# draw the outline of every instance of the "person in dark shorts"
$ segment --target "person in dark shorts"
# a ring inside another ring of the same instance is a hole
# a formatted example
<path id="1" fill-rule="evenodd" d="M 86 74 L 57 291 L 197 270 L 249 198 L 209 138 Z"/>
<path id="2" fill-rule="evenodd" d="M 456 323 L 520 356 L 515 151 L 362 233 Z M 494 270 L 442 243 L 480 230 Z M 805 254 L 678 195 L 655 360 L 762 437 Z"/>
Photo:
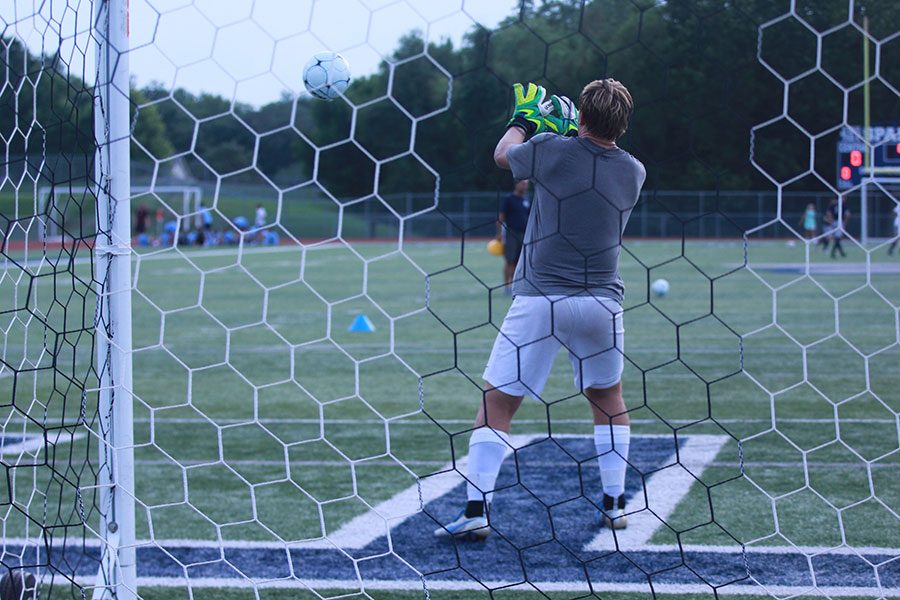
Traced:
<path id="1" fill-rule="evenodd" d="M 522 250 L 522 243 L 527 225 L 531 206 L 531 201 L 527 194 L 529 187 L 529 181 L 525 179 L 516 182 L 513 191 L 502 200 L 497 223 L 497 239 L 504 242 L 504 282 L 507 292 L 511 292 L 511 285 L 518 260 Z"/>
<path id="2" fill-rule="evenodd" d="M 833 246 L 830 254 L 831 258 L 836 258 L 838 251 L 842 257 L 846 257 L 846 253 L 843 248 L 842 244 L 842 240 L 846 232 L 846 227 L 851 217 L 849 209 L 845 206 L 843 208 L 843 214 L 841 214 L 841 206 L 837 198 L 832 198 L 829 205 L 826 209 L 823 220 L 825 224 L 824 229 L 825 234 L 820 242 L 823 254 L 827 251 L 829 241 L 833 241 Z"/>
<path id="3" fill-rule="evenodd" d="M 149 214 L 146 206 L 140 205 L 136 211 L 135 222 L 135 234 L 140 235 L 146 233 Z"/>

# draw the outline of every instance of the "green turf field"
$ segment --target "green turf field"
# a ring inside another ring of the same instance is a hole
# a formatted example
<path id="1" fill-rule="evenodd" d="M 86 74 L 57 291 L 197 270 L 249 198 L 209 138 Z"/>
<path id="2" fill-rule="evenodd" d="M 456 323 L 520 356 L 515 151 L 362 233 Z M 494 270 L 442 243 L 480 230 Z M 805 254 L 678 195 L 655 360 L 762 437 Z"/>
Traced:
<path id="1" fill-rule="evenodd" d="M 357 243 L 339 246 L 154 251 L 133 260 L 133 367 L 139 539 L 278 542 L 319 538 L 450 462 L 454 453 L 465 453 L 470 422 L 480 400 L 481 372 L 510 300 L 499 287 L 502 264 L 484 251 L 484 241 L 405 244 Z M 849 247 L 850 257 L 839 263 L 809 249 L 813 278 L 794 271 L 807 264 L 806 247 L 777 241 L 750 241 L 746 248 L 740 241 L 628 242 L 621 262 L 627 289 L 625 394 L 636 434 L 720 435 L 729 437 L 651 543 L 837 546 L 893 548 L 900 537 L 900 456 L 898 452 L 900 260 L 889 261 L 884 248 L 872 250 L 869 276 L 862 249 Z M 77 334 L 93 318 L 93 305 L 81 299 L 85 285 L 49 276 L 47 267 L 31 266 L 33 280 L 9 262 L 1 289 L 3 304 L 21 309 L 3 313 L 6 365 L 30 361 L 38 370 L 0 378 L 0 387 L 17 405 L 3 409 L 7 433 L 50 427 L 55 454 L 32 453 L 55 467 L 52 484 L 47 466 L 7 469 L 14 481 L 13 500 L 3 515 L 6 537 L 34 536 L 40 530 L 14 507 L 39 515 L 49 505 L 45 523 L 77 524 L 70 482 L 91 476 L 86 466 L 96 451 L 77 423 L 81 406 L 64 374 L 95 384 L 86 368 L 92 358 L 89 340 Z M 573 394 L 568 359 L 561 352 L 542 400 L 523 403 L 514 434 L 590 434 L 589 414 L 584 398 Z M 58 334 L 49 337 L 62 346 L 56 372 L 42 348 L 48 333 L 25 308 L 48 316 Z M 666 298 L 648 298 L 647 283 L 661 276 L 672 283 Z M 375 333 L 349 333 L 346 328 L 360 312 L 371 318 Z M 250 598 L 248 590 L 208 590 L 209 598 Z M 477 592 L 436 592 L 438 599 L 488 597 Z M 377 598 L 419 597 L 416 593 L 372 593 Z M 148 591 L 148 598 L 175 598 L 171 590 Z M 262 598 L 299 597 L 281 590 L 260 594 Z M 80 262 L 71 269 L 84 279 L 90 268 Z"/>

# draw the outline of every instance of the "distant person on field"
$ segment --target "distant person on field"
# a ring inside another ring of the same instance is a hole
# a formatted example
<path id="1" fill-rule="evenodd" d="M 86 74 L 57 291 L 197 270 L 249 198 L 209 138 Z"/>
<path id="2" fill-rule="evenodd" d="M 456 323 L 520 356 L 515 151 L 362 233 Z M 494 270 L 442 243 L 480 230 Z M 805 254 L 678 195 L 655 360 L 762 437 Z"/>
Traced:
<path id="1" fill-rule="evenodd" d="M 201 203 L 201 208 L 202 228 L 205 240 L 207 240 L 207 244 L 211 243 L 212 239 L 212 227 L 214 219 L 211 208 L 205 208 Z"/>
<path id="2" fill-rule="evenodd" d="M 509 436 L 512 420 L 526 394 L 539 399 L 560 347 L 568 349 L 576 388 L 588 401 L 593 416 L 594 440 L 604 492 L 598 501 L 602 525 L 616 529 L 625 528 L 625 476 L 630 443 L 629 416 L 623 400 L 621 379 L 624 367 L 623 282 L 618 270 L 623 233 L 646 176 L 643 165 L 615 143 L 626 131 L 634 104 L 629 91 L 618 81 L 607 79 L 589 82 L 580 93 L 580 113 L 569 99 L 555 96 L 545 103 L 545 89 L 532 83 L 514 86 L 515 108 L 506 132 L 493 151 L 497 167 L 511 170 L 515 180 L 530 179 L 534 184 L 534 200 L 513 284 L 514 299 L 497 336 L 483 375 L 486 384 L 469 443 L 467 475 L 467 504 L 455 519 L 434 531 L 435 535 L 484 539 L 491 532 L 491 502 L 501 464 L 512 449 Z M 522 515 L 510 514 L 505 518 L 516 519 Z"/>
<path id="3" fill-rule="evenodd" d="M 254 226 L 256 230 L 256 241 L 261 242 L 264 236 L 263 228 L 267 222 L 267 212 L 263 205 L 259 203 L 256 208 L 254 222 Z"/>
<path id="4" fill-rule="evenodd" d="M 817 228 L 817 211 L 814 203 L 809 203 L 801 220 L 801 224 L 804 230 L 806 240 L 812 240 L 815 236 Z"/>
<path id="5" fill-rule="evenodd" d="M 147 224 L 149 216 L 148 211 L 145 205 L 141 205 L 137 208 L 135 220 L 135 231 L 137 235 L 145 234 L 147 230 Z"/>
<path id="6" fill-rule="evenodd" d="M 829 243 L 830 243 L 834 226 L 834 221 L 830 211 L 831 205 L 830 203 L 823 213 L 822 218 L 823 227 L 821 239 L 819 241 L 820 248 L 823 254 L 827 252 Z M 832 199 L 833 204 L 836 200 Z"/>
<path id="7" fill-rule="evenodd" d="M 155 234 L 158 239 L 162 235 L 164 226 L 165 214 L 164 209 L 160 206 L 155 213 L 155 219 L 156 229 Z"/>
<path id="8" fill-rule="evenodd" d="M 846 253 L 843 248 L 842 241 L 846 231 L 846 227 L 849 222 L 851 214 L 845 205 L 842 216 L 838 198 L 833 198 L 825 212 L 823 220 L 825 224 L 824 229 L 825 236 L 821 241 L 823 253 L 827 251 L 829 240 L 833 242 L 832 250 L 830 254 L 831 258 L 836 258 L 836 253 L 840 252 L 841 257 L 846 257 Z"/>
<path id="9" fill-rule="evenodd" d="M 894 214 L 894 219 L 893 224 L 895 231 L 895 237 L 889 248 L 888 253 L 889 255 L 893 255 L 894 251 L 898 244 L 898 241 L 900 241 L 900 202 L 896 202 L 893 210 Z"/>
<path id="10" fill-rule="evenodd" d="M 516 182 L 512 193 L 503 198 L 499 213 L 497 227 L 497 239 L 504 243 L 504 283 L 506 287 L 507 293 L 511 293 L 511 285 L 516 266 L 522 249 L 522 242 L 526 229 L 531 205 L 531 201 L 527 194 L 529 187 L 529 181 L 525 179 Z"/>

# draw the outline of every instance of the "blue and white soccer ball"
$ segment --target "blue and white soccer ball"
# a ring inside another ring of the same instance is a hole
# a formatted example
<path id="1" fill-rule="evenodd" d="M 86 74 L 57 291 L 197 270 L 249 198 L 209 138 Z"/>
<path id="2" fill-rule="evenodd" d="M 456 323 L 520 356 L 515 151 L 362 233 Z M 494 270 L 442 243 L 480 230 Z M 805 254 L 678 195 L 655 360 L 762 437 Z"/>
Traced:
<path id="1" fill-rule="evenodd" d="M 651 290 L 654 295 L 658 297 L 663 297 L 667 295 L 670 289 L 670 285 L 668 281 L 664 279 L 658 279 L 653 281 L 651 285 Z"/>
<path id="2" fill-rule="evenodd" d="M 340 54 L 329 51 L 324 51 L 315 54 L 306 64 L 303 73 L 303 82 L 309 93 L 318 98 L 325 100 L 332 100 L 340 96 L 348 87 L 351 79 L 350 66 L 346 59 Z"/>

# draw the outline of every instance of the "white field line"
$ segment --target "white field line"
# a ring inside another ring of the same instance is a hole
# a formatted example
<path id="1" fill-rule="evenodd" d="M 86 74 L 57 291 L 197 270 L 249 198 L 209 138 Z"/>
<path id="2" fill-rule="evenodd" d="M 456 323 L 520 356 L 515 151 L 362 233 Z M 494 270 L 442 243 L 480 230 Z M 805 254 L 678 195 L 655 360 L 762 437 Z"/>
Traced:
<path id="1" fill-rule="evenodd" d="M 232 257 L 238 254 L 247 255 L 297 253 L 304 249 L 308 253 L 324 250 L 345 248 L 344 243 L 338 242 L 318 243 L 310 244 L 303 247 L 295 245 L 264 247 L 250 246 L 246 245 L 242 248 L 236 245 L 202 250 L 191 250 L 186 252 L 169 250 L 150 253 L 131 252 L 132 262 L 178 260 L 201 258 Z M 404 249 L 414 249 L 417 253 L 429 249 L 428 255 L 437 254 L 432 250 L 436 247 L 453 246 L 453 242 L 428 241 L 430 242 L 403 242 Z M 43 258 L 37 258 L 24 261 L 17 261 L 18 265 L 33 266 L 51 262 Z M 90 263 L 93 259 L 86 257 L 74 259 L 73 264 L 77 265 Z M 0 273 L 4 270 L 20 270 L 20 266 L 8 267 L 4 266 L 6 261 L 0 261 Z M 390 245 L 390 240 L 386 240 L 386 244 Z M 306 258 L 308 264 L 311 258 Z"/>
<path id="2" fill-rule="evenodd" d="M 643 549 L 647 548 L 652 535 L 669 517 L 686 495 L 694 482 L 714 460 L 721 449 L 730 438 L 726 436 L 696 435 L 687 438 L 677 454 L 681 464 L 676 464 L 675 454 L 665 463 L 673 465 L 650 476 L 646 484 L 647 504 L 651 510 L 641 510 L 629 516 L 629 527 L 623 532 L 617 532 L 615 540 L 609 530 L 603 529 L 584 549 L 590 551 L 600 551 L 618 548 Z M 384 535 L 390 540 L 389 531 L 420 511 L 424 505 L 443 496 L 457 486 L 467 466 L 467 454 L 456 461 L 455 470 L 453 463 L 446 463 L 438 470 L 441 474 L 423 479 L 350 521 L 325 538 L 302 543 L 303 548 L 332 548 L 355 549 L 362 548 Z M 517 449 L 542 436 L 537 434 L 511 436 L 511 444 Z M 554 436 L 564 438 L 585 437 L 573 434 Z M 632 504 L 635 509 L 644 498 L 636 498 Z M 648 437 L 669 437 L 657 435 Z M 512 452 L 508 449 L 507 456 Z"/>
<path id="3" fill-rule="evenodd" d="M 451 354 L 449 350 L 437 347 L 431 344 L 410 343 L 404 340 L 397 340 L 395 344 L 397 352 L 438 355 L 444 355 Z M 250 354 L 266 354 L 281 351 L 287 347 L 292 347 L 289 343 L 273 345 L 251 345 L 242 343 L 240 347 L 241 351 Z M 485 342 L 481 347 L 456 348 L 456 355 L 484 355 L 486 361 L 489 356 L 492 341 L 486 335 Z M 328 353 L 333 352 L 333 346 L 321 340 L 305 346 L 292 346 L 305 353 Z M 341 342 L 341 347 L 347 349 L 377 349 L 387 345 L 387 341 L 379 341 L 375 340 L 368 342 Z M 707 349 L 691 350 L 691 356 L 711 356 L 722 357 L 722 350 L 711 347 Z M 696 380 L 698 376 L 688 373 L 666 374 L 667 380 Z M 356 316 L 358 309 L 347 309 L 340 313 L 349 316 Z M 145 346 L 143 350 L 150 348 L 160 348 L 160 343 L 150 346 Z M 266 323 L 280 322 L 282 318 L 273 318 Z M 703 342 L 704 338 L 698 336 L 692 339 L 698 342 Z M 735 350 L 734 357 L 739 354 Z M 168 270 L 168 275 L 173 272 Z M 424 309 L 424 305 L 418 309 Z M 332 311 L 336 315 L 338 311 Z M 633 356 L 637 353 L 627 355 Z"/>
<path id="4" fill-rule="evenodd" d="M 423 506 L 445 495 L 460 483 L 462 473 L 466 472 L 468 454 L 451 463 L 447 463 L 438 470 L 442 474 L 425 478 L 341 526 L 336 532 L 323 539 L 304 544 L 303 548 L 328 548 L 355 549 L 363 548 L 380 537 L 386 535 L 390 543 L 390 530 L 422 511 Z M 540 435 L 510 435 L 510 444 L 518 449 Z M 512 453 L 512 448 L 507 448 L 504 459 Z"/>
<path id="5" fill-rule="evenodd" d="M 253 346 L 241 343 L 240 352 L 250 355 L 266 355 L 285 351 L 286 348 L 293 348 L 305 354 L 325 354 L 334 352 L 334 346 L 321 340 L 316 345 L 296 346 L 286 343 L 282 344 Z M 407 343 L 403 341 L 396 340 L 394 353 L 445 356 L 452 352 L 446 349 Z M 366 342 L 341 342 L 340 347 L 346 350 L 378 350 L 387 348 L 390 343 L 386 340 Z M 455 355 L 482 355 L 486 363 L 492 341 L 487 339 L 481 348 L 456 348 Z M 722 356 L 722 351 L 714 348 L 691 350 L 691 356 Z M 667 374 L 667 380 L 696 381 L 697 377 L 689 373 Z M 349 317 L 355 316 L 359 310 L 354 309 L 342 312 Z M 142 347 L 141 351 L 160 348 L 161 344 Z M 264 322 L 268 324 L 278 323 L 281 319 L 271 319 Z M 333 337 L 326 339 L 334 341 Z M 698 343 L 703 341 L 697 338 Z"/>
<path id="6" fill-rule="evenodd" d="M 746 546 L 742 549 L 738 544 L 728 546 L 702 545 L 648 544 L 645 548 L 633 550 L 646 553 L 653 552 L 664 553 L 671 552 L 723 554 L 735 555 L 744 552 L 749 555 L 790 555 L 812 557 L 824 555 L 849 556 L 864 556 L 880 555 L 891 557 L 881 563 L 871 563 L 875 566 L 889 562 L 900 556 L 900 548 L 863 546 L 856 547 L 842 546 L 833 547 L 821 546 Z M 148 539 L 136 540 L 134 548 L 191 549 L 236 549 L 284 551 L 317 548 L 309 544 L 322 540 L 278 541 L 223 540 L 214 541 L 190 539 L 167 538 L 154 540 Z M 104 545 L 99 538 L 75 539 L 71 538 L 55 540 L 51 545 L 52 549 L 73 548 L 97 548 Z M 10 547 L 46 547 L 45 540 L 40 537 L 30 538 L 4 537 L 3 544 Z"/>
<path id="7" fill-rule="evenodd" d="M 523 591 L 566 592 L 639 592 L 648 593 L 650 589 L 647 584 L 593 582 L 590 587 L 584 582 L 530 582 L 526 584 L 508 581 L 438 580 L 368 580 L 364 582 L 357 580 L 319 579 L 310 580 L 292 579 L 256 581 L 247 579 L 138 577 L 137 582 L 138 587 L 219 588 L 267 589 L 350 590 L 361 593 L 367 590 L 441 590 L 457 591 L 497 589 Z M 763 587 L 758 585 L 738 584 L 716 589 L 719 596 L 744 595 L 767 597 L 793 597 L 806 595 L 832 597 L 847 597 L 900 598 L 900 588 L 784 586 Z M 693 584 L 653 584 L 653 591 L 658 594 L 702 594 L 707 598 L 713 589 L 708 586 Z M 96 578 L 80 577 L 76 580 L 88 587 L 96 584 Z"/>
<path id="8" fill-rule="evenodd" d="M 585 551 L 603 551 L 619 549 L 645 549 L 654 533 L 670 516 L 689 491 L 696 477 L 700 477 L 709 464 L 713 462 L 721 449 L 730 438 L 723 435 L 696 435 L 687 437 L 677 454 L 673 454 L 665 464 L 672 464 L 679 458 L 678 463 L 653 474 L 647 479 L 645 487 L 646 497 L 646 507 L 641 510 L 645 498 L 637 496 L 632 499 L 630 509 L 638 512 L 628 513 L 628 527 L 614 534 L 605 527 L 584 547 Z"/>
<path id="9" fill-rule="evenodd" d="M 7 456 L 15 454 L 31 454 L 43 448 L 45 441 L 43 435 L 35 434 L 24 434 L 25 440 L 21 442 L 12 444 L 3 444 L 3 435 L 0 435 L 0 455 Z M 56 440 L 48 440 L 49 445 L 58 445 L 66 443 L 71 443 L 84 437 L 87 434 L 81 433 L 76 433 L 72 435 L 61 436 Z M 22 437 L 18 434 L 14 434 L 10 433 L 9 436 Z"/>
<path id="10" fill-rule="evenodd" d="M 445 471 L 440 475 L 425 478 L 367 512 L 353 519 L 325 539 L 311 543 L 305 547 L 356 549 L 364 547 L 420 511 L 424 505 L 443 496 L 458 485 L 467 467 L 467 455 L 457 460 L 455 466 L 449 462 L 437 471 Z M 682 468 L 672 467 L 650 477 L 650 482 L 665 475 L 665 481 L 653 488 L 651 483 L 646 487 L 649 495 L 651 488 L 660 499 L 660 517 L 666 519 L 684 495 L 693 479 Z M 699 475 L 708 463 L 712 461 L 729 438 L 725 436 L 698 436 L 689 436 L 680 452 L 685 459 L 702 461 L 692 471 Z M 510 435 L 510 442 L 517 450 L 532 441 L 545 436 L 538 434 Z M 636 542 L 644 546 L 661 523 L 655 519 L 651 531 L 641 532 L 641 519 L 638 519 Z M 673 494 L 669 493 L 670 485 L 685 485 L 685 489 Z M 559 434 L 554 438 L 582 438 L 587 436 L 573 434 Z M 512 453 L 512 449 L 508 447 L 504 459 Z M 677 497 L 673 505 L 669 506 L 670 499 Z M 651 494 L 651 506 L 656 507 Z M 684 476 L 670 474 L 671 471 Z M 668 437 L 664 436 L 644 436 L 649 437 Z M 633 530 L 630 523 L 628 531 Z"/>
<path id="11" fill-rule="evenodd" d="M 288 462 L 281 460 L 188 460 L 137 459 L 134 464 L 153 466 L 174 466 L 191 467 L 224 464 L 236 467 L 294 466 L 313 467 L 339 467 L 354 464 L 358 466 L 397 466 L 397 460 L 381 459 L 334 460 L 292 460 Z M 804 463 L 799 461 L 793 462 L 771 462 L 765 461 L 757 462 L 745 461 L 742 465 L 737 462 L 714 461 L 705 465 L 706 467 L 737 468 L 742 466 L 746 469 L 757 468 L 807 468 L 812 469 L 831 468 L 854 469 L 866 466 L 876 469 L 900 469 L 900 463 L 872 463 L 826 462 Z M 446 465 L 445 461 L 431 460 L 402 460 L 403 465 L 414 466 L 436 467 Z M 555 462 L 529 461 L 529 467 L 547 467 L 560 466 L 571 463 Z M 692 469 L 698 465 L 688 460 L 680 464 Z"/>
<path id="12" fill-rule="evenodd" d="M 797 273 L 824 274 L 859 274 L 863 273 L 882 274 L 893 274 L 900 273 L 900 264 L 873 262 L 869 264 L 862 262 L 821 263 L 811 262 L 802 263 L 794 262 L 779 263 L 775 262 L 762 262 L 758 263 L 750 263 L 746 266 L 751 270 L 789 270 Z M 736 268 L 744 265 L 736 263 L 726 265 L 731 268 Z"/>
<path id="13" fill-rule="evenodd" d="M 242 424 L 258 423 L 289 424 L 337 424 L 366 425 L 373 424 L 382 425 L 386 422 L 396 425 L 422 426 L 422 422 L 410 420 L 425 414 L 421 412 L 395 419 L 326 419 L 304 418 L 264 418 L 228 419 L 178 418 L 160 417 L 148 418 L 144 417 L 134 418 L 135 423 L 160 423 L 191 424 L 195 423 Z M 714 423 L 733 424 L 784 423 L 807 424 L 833 424 L 837 422 L 844 424 L 896 424 L 899 419 L 859 418 L 841 418 L 837 421 L 833 419 L 803 418 L 753 419 L 741 419 L 716 419 Z M 582 424 L 587 428 L 590 424 L 590 419 L 554 419 L 549 422 L 553 424 Z M 548 421 L 544 419 L 516 419 L 515 424 L 532 425 L 545 425 Z M 473 419 L 436 419 L 440 424 L 464 424 L 471 425 Z M 659 419 L 641 419 L 633 418 L 630 423 L 639 425 L 652 424 L 665 424 Z M 697 423 L 698 419 L 668 419 L 669 424 L 688 424 Z M 706 420 L 698 424 L 714 424 L 713 420 Z"/>
<path id="14" fill-rule="evenodd" d="M 260 545 L 249 542 L 236 542 L 236 547 L 276 548 L 281 549 L 288 547 L 300 549 L 357 549 L 362 548 L 382 536 L 388 536 L 389 531 L 411 517 L 421 512 L 423 506 L 443 496 L 459 484 L 461 475 L 467 468 L 467 454 L 454 462 L 446 463 L 438 470 L 441 474 L 425 478 L 344 524 L 336 531 L 322 538 L 288 544 L 266 542 Z M 510 436 L 511 442 L 517 449 L 539 435 Z M 201 542 L 201 547 L 228 547 L 224 541 L 218 542 Z M 174 545 L 190 544 L 189 540 L 174 540 Z M 508 448 L 504 459 L 512 453 L 512 448 Z"/>

